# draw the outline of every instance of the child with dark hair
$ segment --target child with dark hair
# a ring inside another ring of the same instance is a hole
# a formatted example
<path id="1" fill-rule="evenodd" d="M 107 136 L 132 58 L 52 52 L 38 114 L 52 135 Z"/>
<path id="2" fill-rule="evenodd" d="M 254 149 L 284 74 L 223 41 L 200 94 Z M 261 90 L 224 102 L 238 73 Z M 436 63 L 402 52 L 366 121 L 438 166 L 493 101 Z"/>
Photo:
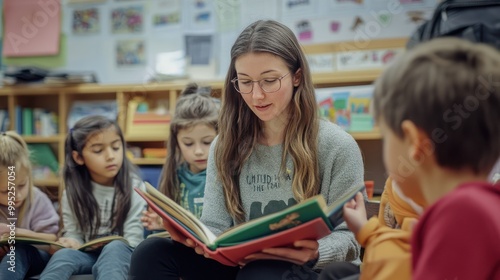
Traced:
<path id="1" fill-rule="evenodd" d="M 125 143 L 123 135 L 118 125 L 113 121 L 101 116 L 90 116 L 79 120 L 67 135 L 65 143 L 65 163 L 63 171 L 63 176 L 65 189 L 61 199 L 62 215 L 64 227 L 64 234 L 58 241 L 67 248 L 59 250 L 54 254 L 41 275 L 41 279 L 69 279 L 72 274 L 93 274 L 96 279 L 127 279 L 128 271 L 133 248 L 143 240 L 144 229 L 140 221 L 141 214 L 146 205 L 144 201 L 132 188 L 139 187 L 144 189 L 144 185 L 137 174 L 136 169 L 125 155 Z M 129 244 L 116 240 L 104 246 L 101 251 L 83 252 L 75 249 L 84 243 L 97 238 L 111 235 L 119 235 L 124 237 Z"/>

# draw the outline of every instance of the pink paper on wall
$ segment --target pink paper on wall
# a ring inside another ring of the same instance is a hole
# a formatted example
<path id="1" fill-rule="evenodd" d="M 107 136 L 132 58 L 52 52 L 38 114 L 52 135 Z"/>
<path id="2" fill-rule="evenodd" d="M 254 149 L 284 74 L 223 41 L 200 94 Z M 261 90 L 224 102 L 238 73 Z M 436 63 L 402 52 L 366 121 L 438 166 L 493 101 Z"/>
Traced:
<path id="1" fill-rule="evenodd" d="M 56 55 L 59 51 L 61 9 L 60 0 L 4 0 L 4 28 L 3 51 L 3 56 L 10 57 L 40 56 L 47 55 Z"/>

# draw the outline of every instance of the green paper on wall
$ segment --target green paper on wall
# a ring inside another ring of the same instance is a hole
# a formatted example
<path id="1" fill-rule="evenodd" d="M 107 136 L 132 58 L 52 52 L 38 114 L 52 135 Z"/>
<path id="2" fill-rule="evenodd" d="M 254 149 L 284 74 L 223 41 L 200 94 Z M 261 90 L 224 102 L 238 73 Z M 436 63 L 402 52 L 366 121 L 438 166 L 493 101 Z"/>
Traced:
<path id="1" fill-rule="evenodd" d="M 35 66 L 43 68 L 54 68 L 61 67 L 66 65 L 67 50 L 66 37 L 64 34 L 61 34 L 60 41 L 59 54 L 54 56 L 43 56 L 21 57 L 14 57 L 16 58 L 8 57 L 4 57 L 3 64 L 9 66 Z"/>

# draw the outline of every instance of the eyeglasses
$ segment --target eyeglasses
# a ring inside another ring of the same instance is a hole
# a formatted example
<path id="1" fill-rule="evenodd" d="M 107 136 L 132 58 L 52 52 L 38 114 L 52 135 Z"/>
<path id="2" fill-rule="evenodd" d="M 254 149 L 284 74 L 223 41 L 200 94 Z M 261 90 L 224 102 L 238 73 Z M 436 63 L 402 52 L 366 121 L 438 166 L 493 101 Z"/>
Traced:
<path id="1" fill-rule="evenodd" d="M 258 83 L 259 87 L 265 92 L 270 93 L 280 90 L 281 86 L 281 80 L 285 77 L 291 73 L 289 71 L 288 73 L 278 78 L 267 78 L 255 81 L 248 79 L 239 79 L 235 78 L 231 80 L 235 89 L 242 94 L 248 94 L 253 91 L 254 83 Z"/>

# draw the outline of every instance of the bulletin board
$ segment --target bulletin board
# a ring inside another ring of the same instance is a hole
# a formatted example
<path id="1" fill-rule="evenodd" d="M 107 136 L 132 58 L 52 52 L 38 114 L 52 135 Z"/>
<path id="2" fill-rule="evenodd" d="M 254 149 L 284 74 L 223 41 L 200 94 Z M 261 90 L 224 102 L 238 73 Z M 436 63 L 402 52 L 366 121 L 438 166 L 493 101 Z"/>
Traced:
<path id="1" fill-rule="evenodd" d="M 62 0 L 61 35 L 65 44 L 63 66 L 60 59 L 52 65 L 57 69 L 72 71 L 94 71 L 97 75 L 99 82 L 106 84 L 127 83 L 141 83 L 149 81 L 159 69 L 159 58 L 162 54 L 178 52 L 188 55 L 187 67 L 192 79 L 223 79 L 229 66 L 230 49 L 236 38 L 243 28 L 258 19 L 272 19 L 280 21 L 292 29 L 307 52 L 314 53 L 315 46 L 324 46 L 342 42 L 354 42 L 364 48 L 371 42 L 381 42 L 388 40 L 406 38 L 422 23 L 429 18 L 438 0 L 220 0 Z M 8 57 L 9 64 L 16 64 L 19 60 Z"/>

